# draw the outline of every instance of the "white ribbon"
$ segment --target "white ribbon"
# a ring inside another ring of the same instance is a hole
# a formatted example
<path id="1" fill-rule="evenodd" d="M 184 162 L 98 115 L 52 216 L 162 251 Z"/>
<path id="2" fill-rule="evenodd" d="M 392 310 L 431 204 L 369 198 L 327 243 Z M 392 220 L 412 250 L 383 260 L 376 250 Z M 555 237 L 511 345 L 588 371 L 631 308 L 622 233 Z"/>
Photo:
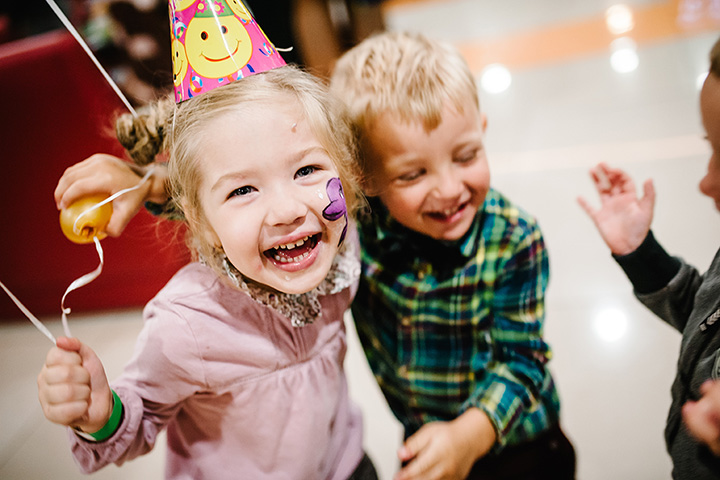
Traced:
<path id="1" fill-rule="evenodd" d="M 104 264 L 104 254 L 99 239 L 95 235 L 93 238 L 99 258 L 99 265 L 95 270 L 73 281 L 67 289 L 62 297 L 61 303 L 62 319 L 62 323 L 65 336 L 72 337 L 69 327 L 67 317 L 71 312 L 71 308 L 66 308 L 64 304 L 66 296 L 72 291 L 88 284 L 94 280 L 101 274 Z M 8 295 L 18 307 L 35 326 L 39 330 L 55 344 L 55 338 L 42 322 L 35 317 L 13 294 L 1 281 L 0 286 Z M 106 199 L 90 208 L 79 215 L 78 219 L 89 212 L 99 207 L 112 201 L 118 197 L 125 194 L 138 189 L 150 178 L 154 171 L 154 167 L 149 169 L 137 185 L 117 192 Z M 73 225 L 73 230 L 77 232 L 77 218 Z"/>
<path id="2" fill-rule="evenodd" d="M 127 99 L 113 80 L 94 55 L 89 47 L 78 32 L 71 23 L 54 0 L 46 0 L 47 3 L 59 19 L 80 45 L 84 50 L 107 81 L 134 117 L 138 117 L 136 112 Z"/>

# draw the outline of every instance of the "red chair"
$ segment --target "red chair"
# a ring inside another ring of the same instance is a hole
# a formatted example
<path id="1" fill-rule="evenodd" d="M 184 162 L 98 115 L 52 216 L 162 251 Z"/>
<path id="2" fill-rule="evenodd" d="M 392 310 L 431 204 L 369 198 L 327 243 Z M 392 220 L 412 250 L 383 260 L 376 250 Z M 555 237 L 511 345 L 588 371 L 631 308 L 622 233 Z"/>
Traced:
<path id="1" fill-rule="evenodd" d="M 53 194 L 57 182 L 66 168 L 98 151 L 123 156 L 123 151 L 112 135 L 112 122 L 115 114 L 123 112 L 124 106 L 82 49 L 67 32 L 57 31 L 0 45 L 0 89 L 3 101 L 0 105 L 0 156 L 4 170 L 0 178 L 0 279 L 35 315 L 60 314 L 60 300 L 65 290 L 72 281 L 97 267 L 98 257 L 93 245 L 77 245 L 66 239 L 60 229 Z M 65 304 L 75 312 L 143 306 L 189 258 L 180 236 L 175 234 L 176 226 L 156 219 L 143 211 L 130 224 L 120 239 L 108 238 L 102 241 L 106 261 L 104 273 L 92 283 L 69 294 Z M 22 319 L 22 314 L 4 293 L 0 291 L 0 319 Z"/>

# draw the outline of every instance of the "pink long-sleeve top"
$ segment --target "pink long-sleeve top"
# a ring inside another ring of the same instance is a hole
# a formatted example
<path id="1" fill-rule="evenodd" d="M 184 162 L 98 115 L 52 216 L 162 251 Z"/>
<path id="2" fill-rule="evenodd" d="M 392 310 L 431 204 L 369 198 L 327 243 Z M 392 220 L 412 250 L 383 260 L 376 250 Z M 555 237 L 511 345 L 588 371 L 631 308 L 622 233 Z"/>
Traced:
<path id="1" fill-rule="evenodd" d="M 227 284 L 207 267 L 193 262 L 181 269 L 146 307 L 144 327 L 138 339 L 133 357 L 121 376 L 112 385 L 124 405 L 124 418 L 117 432 L 105 442 L 93 443 L 70 433 L 73 456 L 83 472 L 92 472 L 110 463 L 120 464 L 151 450 L 159 432 L 167 427 L 166 479 L 347 479 L 363 457 L 361 416 L 350 400 L 343 365 L 346 343 L 343 315 L 351 300 L 351 289 L 320 297 L 322 316 L 309 326 L 293 327 L 288 319 L 270 308 L 256 302 L 247 294 Z"/>

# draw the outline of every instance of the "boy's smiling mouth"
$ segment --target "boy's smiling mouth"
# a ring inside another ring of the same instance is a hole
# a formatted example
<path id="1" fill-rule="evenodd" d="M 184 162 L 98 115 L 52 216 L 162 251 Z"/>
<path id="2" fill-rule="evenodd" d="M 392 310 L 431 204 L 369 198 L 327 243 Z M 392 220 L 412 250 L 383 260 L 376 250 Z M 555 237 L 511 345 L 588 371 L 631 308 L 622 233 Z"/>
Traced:
<path id="1" fill-rule="evenodd" d="M 295 264 L 301 262 L 310 256 L 313 250 L 317 245 L 321 234 L 314 234 L 316 235 L 307 236 L 296 241 L 290 243 L 279 245 L 265 251 L 264 255 L 276 264 Z"/>
<path id="2" fill-rule="evenodd" d="M 448 208 L 436 211 L 431 211 L 425 212 L 425 215 L 429 217 L 434 220 L 444 222 L 453 221 L 458 214 L 462 213 L 467 206 L 468 206 L 469 202 L 463 202 L 463 203 L 452 208 Z"/>

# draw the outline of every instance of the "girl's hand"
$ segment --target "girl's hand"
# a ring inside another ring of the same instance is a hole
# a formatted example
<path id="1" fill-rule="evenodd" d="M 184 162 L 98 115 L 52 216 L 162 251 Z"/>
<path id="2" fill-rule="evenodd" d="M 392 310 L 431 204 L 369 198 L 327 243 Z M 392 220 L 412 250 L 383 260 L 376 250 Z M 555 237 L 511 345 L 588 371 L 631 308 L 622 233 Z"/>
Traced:
<path id="1" fill-rule="evenodd" d="M 54 194 L 57 207 L 60 210 L 67 207 L 75 201 L 86 196 L 98 194 L 109 196 L 119 191 L 138 185 L 148 168 L 156 167 L 153 174 L 140 188 L 122 195 L 113 201 L 113 213 L 106 230 L 109 235 L 115 237 L 119 236 L 131 220 L 142 207 L 145 201 L 164 203 L 167 199 L 165 184 L 167 180 L 167 172 L 164 166 L 156 165 L 145 167 L 139 167 L 114 156 L 103 154 L 95 154 L 87 159 L 68 168 L 59 181 Z"/>
<path id="2" fill-rule="evenodd" d="M 37 378 L 40 404 L 47 419 L 55 423 L 76 428 L 88 433 L 95 433 L 107 423 L 112 413 L 113 399 L 102 364 L 94 352 L 75 338 L 58 337 L 57 346 L 52 348 L 47 355 L 45 364 Z"/>
<path id="3" fill-rule="evenodd" d="M 648 234 L 652 220 L 655 200 L 655 190 L 651 180 L 647 180 L 643 186 L 643 197 L 638 200 L 634 182 L 624 171 L 608 167 L 605 163 L 601 163 L 590 171 L 591 176 L 600 197 L 601 205 L 598 209 L 593 208 L 584 198 L 579 197 L 578 202 L 594 222 L 603 239 L 613 253 L 617 255 L 626 255 L 637 249 Z"/>

